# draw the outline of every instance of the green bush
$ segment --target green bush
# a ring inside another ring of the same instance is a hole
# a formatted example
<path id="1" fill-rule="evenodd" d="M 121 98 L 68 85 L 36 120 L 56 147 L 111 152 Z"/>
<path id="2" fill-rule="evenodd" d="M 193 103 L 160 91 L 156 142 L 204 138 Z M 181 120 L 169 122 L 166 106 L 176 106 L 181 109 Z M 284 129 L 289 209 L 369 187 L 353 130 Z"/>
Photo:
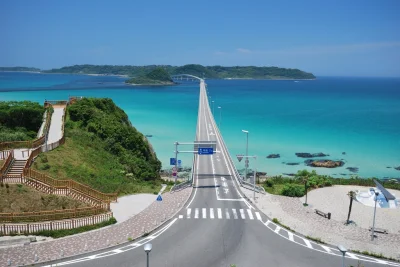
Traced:
<path id="1" fill-rule="evenodd" d="M 273 187 L 274 183 L 273 183 L 272 179 L 268 179 L 265 181 L 265 185 L 268 187 Z"/>
<path id="2" fill-rule="evenodd" d="M 304 196 L 305 192 L 304 186 L 303 185 L 291 184 L 285 184 L 281 192 L 282 195 L 292 197 L 300 197 Z"/>

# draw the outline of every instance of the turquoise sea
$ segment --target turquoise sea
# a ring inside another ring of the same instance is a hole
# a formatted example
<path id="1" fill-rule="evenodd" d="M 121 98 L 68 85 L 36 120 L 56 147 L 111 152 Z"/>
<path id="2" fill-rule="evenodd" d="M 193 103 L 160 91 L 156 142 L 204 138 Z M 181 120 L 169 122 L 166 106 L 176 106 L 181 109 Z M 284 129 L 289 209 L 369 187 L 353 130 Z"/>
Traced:
<path id="1" fill-rule="evenodd" d="M 325 153 L 330 155 L 329 159 L 343 159 L 346 163 L 343 167 L 332 169 L 317 168 L 317 172 L 338 177 L 350 177 L 352 173 L 346 167 L 359 167 L 358 175 L 364 177 L 400 177 L 400 172 L 392 168 L 400 165 L 400 78 L 362 78 L 318 77 L 318 80 L 296 81 L 244 80 L 207 80 L 210 102 L 215 100 L 214 113 L 217 123 L 221 123 L 221 131 L 232 156 L 245 153 L 246 135 L 240 131 L 244 129 L 249 131 L 249 154 L 258 156 L 257 169 L 271 175 L 287 173 L 294 173 L 299 169 L 312 169 L 304 165 L 304 159 L 296 157 L 295 152 Z M 150 139 L 164 168 L 169 168 L 169 158 L 173 156 L 174 142 L 192 142 L 195 136 L 197 117 L 199 87 L 197 83 L 187 83 L 166 87 L 134 87 L 123 84 L 124 78 L 113 76 L 98 76 L 0 72 L 0 101 L 19 100 L 30 100 L 42 103 L 45 99 L 52 100 L 63 100 L 71 96 L 110 97 L 127 113 L 133 125 L 142 133 L 154 135 Z M 191 166 L 192 156 L 188 154 L 180 154 L 184 166 Z M 281 157 L 277 159 L 266 159 L 270 153 L 279 153 Z M 237 163 L 238 168 L 243 168 L 243 163 Z M 297 163 L 300 165 L 286 165 L 286 163 Z"/>

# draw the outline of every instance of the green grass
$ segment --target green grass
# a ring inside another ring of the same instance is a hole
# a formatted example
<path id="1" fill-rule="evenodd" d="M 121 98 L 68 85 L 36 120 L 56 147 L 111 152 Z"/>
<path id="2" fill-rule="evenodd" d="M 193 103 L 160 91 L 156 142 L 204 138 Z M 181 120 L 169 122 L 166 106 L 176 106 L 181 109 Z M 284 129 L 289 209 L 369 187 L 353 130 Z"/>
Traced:
<path id="1" fill-rule="evenodd" d="M 32 167 L 37 170 L 50 176 L 56 179 L 72 179 L 105 193 L 111 193 L 118 192 L 119 195 L 123 195 L 141 193 L 152 193 L 160 190 L 161 184 L 165 182 L 160 179 L 156 179 L 152 181 L 146 181 L 136 178 L 125 172 L 125 166 L 119 162 L 118 158 L 105 149 L 104 141 L 97 137 L 81 129 L 74 128 L 67 130 L 66 140 L 65 144 L 52 151 L 45 153 L 41 153 L 35 161 Z"/>

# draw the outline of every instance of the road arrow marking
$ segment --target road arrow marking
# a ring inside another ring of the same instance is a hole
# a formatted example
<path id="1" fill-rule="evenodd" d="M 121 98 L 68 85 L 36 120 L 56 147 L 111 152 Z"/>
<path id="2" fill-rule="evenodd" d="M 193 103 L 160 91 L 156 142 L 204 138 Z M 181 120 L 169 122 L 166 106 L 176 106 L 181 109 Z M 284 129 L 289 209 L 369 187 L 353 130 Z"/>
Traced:
<path id="1" fill-rule="evenodd" d="M 221 177 L 221 180 L 223 181 L 227 180 L 223 177 Z"/>
<path id="2" fill-rule="evenodd" d="M 225 194 L 228 194 L 229 190 L 228 188 L 224 188 Z"/>
<path id="3" fill-rule="evenodd" d="M 223 187 L 227 187 L 228 186 L 226 182 L 223 182 Z"/>

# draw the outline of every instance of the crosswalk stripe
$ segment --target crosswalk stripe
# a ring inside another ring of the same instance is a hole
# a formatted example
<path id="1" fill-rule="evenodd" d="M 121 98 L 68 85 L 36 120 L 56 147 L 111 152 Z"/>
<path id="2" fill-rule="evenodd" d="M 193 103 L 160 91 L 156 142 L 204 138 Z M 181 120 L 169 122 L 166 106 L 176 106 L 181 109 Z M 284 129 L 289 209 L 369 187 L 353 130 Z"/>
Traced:
<path id="1" fill-rule="evenodd" d="M 275 233 L 279 233 L 279 232 L 281 228 L 280 226 L 277 226 L 275 230 L 274 229 Z"/>
<path id="2" fill-rule="evenodd" d="M 206 219 L 207 217 L 207 213 L 206 208 L 203 208 L 202 211 L 203 219 Z"/>
<path id="3" fill-rule="evenodd" d="M 351 258 L 354 259 L 359 259 L 355 254 L 347 252 L 346 255 L 346 256 Z"/>
<path id="4" fill-rule="evenodd" d="M 220 208 L 217 209 L 218 213 L 218 219 L 222 219 L 222 212 Z"/>
<path id="5" fill-rule="evenodd" d="M 245 219 L 245 214 L 243 209 L 240 209 L 241 218 L 244 219 Z"/>
<path id="6" fill-rule="evenodd" d="M 257 219 L 261 221 L 262 220 L 261 216 L 259 212 L 255 212 Z"/>
<path id="7" fill-rule="evenodd" d="M 195 210 L 195 217 L 193 218 L 197 219 L 199 216 L 199 210 L 197 207 Z"/>
<path id="8" fill-rule="evenodd" d="M 230 215 L 228 209 L 227 208 L 225 209 L 226 219 L 230 219 Z"/>
<path id="9" fill-rule="evenodd" d="M 183 215 L 179 215 L 179 219 L 182 219 L 183 217 Z"/>
<path id="10" fill-rule="evenodd" d="M 214 209 L 212 208 L 210 208 L 210 218 L 213 219 L 214 219 Z"/>
<path id="11" fill-rule="evenodd" d="M 312 248 L 313 248 L 309 240 L 307 239 L 303 239 L 305 243 L 307 246 L 307 247 Z"/>
<path id="12" fill-rule="evenodd" d="M 331 253 L 332 253 L 331 249 L 330 248 L 323 245 L 320 245 L 326 252 Z"/>
<path id="13" fill-rule="evenodd" d="M 292 241 L 294 241 L 293 234 L 292 232 L 288 231 L 287 230 L 289 240 Z"/>
<path id="14" fill-rule="evenodd" d="M 187 211 L 187 218 L 190 219 L 191 212 L 191 208 L 188 208 Z"/>
<path id="15" fill-rule="evenodd" d="M 232 209 L 233 214 L 234 218 L 234 219 L 238 219 L 238 215 L 237 214 L 236 209 Z"/>
<path id="16" fill-rule="evenodd" d="M 250 220 L 253 220 L 254 218 L 252 213 L 250 209 L 247 209 L 247 210 Z"/>

